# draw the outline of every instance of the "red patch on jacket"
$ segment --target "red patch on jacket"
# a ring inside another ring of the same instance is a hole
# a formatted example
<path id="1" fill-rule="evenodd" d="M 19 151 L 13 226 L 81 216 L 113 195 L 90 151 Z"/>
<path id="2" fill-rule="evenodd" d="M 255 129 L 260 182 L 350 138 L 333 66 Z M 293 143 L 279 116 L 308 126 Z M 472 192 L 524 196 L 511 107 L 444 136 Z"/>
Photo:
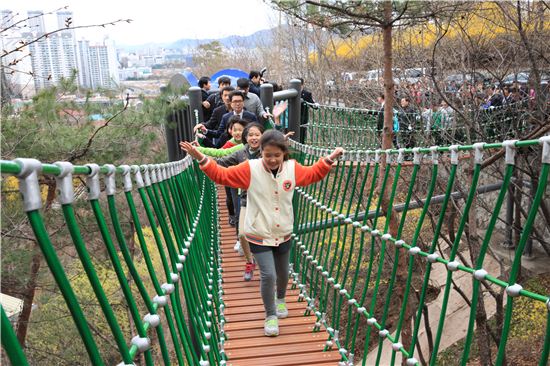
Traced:
<path id="1" fill-rule="evenodd" d="M 288 192 L 289 191 L 292 189 L 292 181 L 290 180 L 285 180 L 282 185 L 283 185 L 283 189 Z"/>

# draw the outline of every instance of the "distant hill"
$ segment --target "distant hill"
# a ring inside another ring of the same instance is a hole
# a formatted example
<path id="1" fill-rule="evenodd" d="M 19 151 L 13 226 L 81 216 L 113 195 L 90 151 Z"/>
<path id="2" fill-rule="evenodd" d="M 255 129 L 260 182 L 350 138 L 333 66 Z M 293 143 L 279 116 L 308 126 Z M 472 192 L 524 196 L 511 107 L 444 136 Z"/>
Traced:
<path id="1" fill-rule="evenodd" d="M 172 43 L 150 43 L 139 45 L 118 45 L 118 47 L 130 52 L 134 52 L 139 50 L 148 49 L 164 48 L 171 49 L 180 49 L 187 50 L 196 47 L 201 44 L 205 44 L 217 40 L 226 48 L 245 48 L 249 49 L 257 47 L 258 44 L 264 45 L 268 45 L 272 43 L 272 29 L 267 29 L 265 30 L 261 30 L 248 36 L 230 36 L 219 39 L 181 39 Z"/>
<path id="2" fill-rule="evenodd" d="M 272 29 L 267 29 L 256 32 L 248 36 L 230 36 L 219 39 L 181 39 L 168 45 L 168 48 L 177 49 L 195 47 L 201 44 L 205 44 L 214 41 L 218 41 L 227 48 L 243 47 L 246 48 L 255 48 L 259 44 L 270 44 L 272 41 Z"/>

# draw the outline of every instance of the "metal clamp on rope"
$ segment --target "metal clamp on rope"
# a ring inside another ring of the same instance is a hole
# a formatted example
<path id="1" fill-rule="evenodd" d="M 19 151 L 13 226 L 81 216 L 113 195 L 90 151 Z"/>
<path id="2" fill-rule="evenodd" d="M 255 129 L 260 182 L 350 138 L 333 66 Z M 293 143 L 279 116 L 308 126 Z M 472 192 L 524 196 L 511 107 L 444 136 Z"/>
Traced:
<path id="1" fill-rule="evenodd" d="M 481 281 L 485 279 L 488 274 L 489 273 L 485 270 L 483 269 L 479 269 L 475 271 L 474 271 L 473 275 L 476 280 Z"/>
<path id="2" fill-rule="evenodd" d="M 158 167 L 159 175 L 159 179 L 161 182 L 167 180 L 166 165 L 164 164 L 158 164 L 157 167 Z"/>
<path id="3" fill-rule="evenodd" d="M 125 362 L 120 362 L 120 363 L 116 365 L 118 366 L 136 366 L 134 363 L 128 364 L 123 363 Z"/>
<path id="4" fill-rule="evenodd" d="M 121 165 L 119 166 L 122 171 L 121 176 L 122 174 L 123 180 L 123 188 L 124 192 L 130 192 L 132 189 L 132 183 L 130 174 L 130 170 L 131 170 L 129 165 Z"/>
<path id="5" fill-rule="evenodd" d="M 155 303 L 160 307 L 164 307 L 167 303 L 167 299 L 166 296 L 163 296 L 155 295 L 153 299 L 151 300 Z"/>
<path id="6" fill-rule="evenodd" d="M 402 343 L 398 342 L 397 343 L 393 343 L 392 345 L 392 349 L 397 352 L 403 347 Z"/>
<path id="7" fill-rule="evenodd" d="M 131 341 L 132 345 L 136 346 L 139 351 L 143 352 L 149 349 L 151 344 L 150 340 L 148 337 L 144 337 L 134 336 Z"/>
<path id="8" fill-rule="evenodd" d="M 429 149 L 431 152 L 432 163 L 435 165 L 438 165 L 439 161 L 439 157 L 438 146 L 431 146 Z"/>
<path id="9" fill-rule="evenodd" d="M 386 241 L 391 239 L 392 238 L 391 234 L 387 233 L 386 233 L 382 235 L 381 238 L 381 239 Z"/>
<path id="10" fill-rule="evenodd" d="M 144 183 L 144 184 L 146 187 L 151 186 L 151 181 L 150 177 L 149 166 L 147 165 L 141 165 L 140 167 L 143 173 Z"/>
<path id="11" fill-rule="evenodd" d="M 458 149 L 459 149 L 459 145 L 451 145 L 450 147 L 449 145 L 450 157 L 450 161 L 452 165 L 457 165 L 459 160 Z"/>
<path id="12" fill-rule="evenodd" d="M 55 177 L 57 186 L 59 191 L 59 195 L 58 200 L 62 205 L 74 203 L 74 191 L 72 178 L 73 166 L 70 162 L 55 162 L 54 165 L 60 167 L 61 173 Z"/>
<path id="13" fill-rule="evenodd" d="M 171 284 L 165 283 L 161 285 L 161 289 L 163 290 L 165 294 L 169 294 L 173 293 L 175 289 L 175 285 L 173 284 Z"/>
<path id="14" fill-rule="evenodd" d="M 386 338 L 388 336 L 389 332 L 387 329 L 384 329 L 379 331 L 379 336 L 382 338 Z"/>
<path id="15" fill-rule="evenodd" d="M 104 177 L 106 195 L 110 196 L 116 193 L 115 170 L 116 170 L 114 165 L 112 164 L 106 164 L 102 166 L 107 169 L 107 173 L 105 173 L 105 179 Z"/>
<path id="16" fill-rule="evenodd" d="M 416 147 L 412 149 L 413 153 L 413 164 L 418 165 L 421 163 L 421 157 L 420 148 Z"/>
<path id="17" fill-rule="evenodd" d="M 371 155 L 371 151 L 370 150 L 366 150 L 365 152 L 365 156 L 364 160 L 366 164 L 370 164 L 371 160 L 370 153 Z"/>
<path id="18" fill-rule="evenodd" d="M 414 366 L 418 365 L 418 360 L 414 358 L 410 358 L 406 360 L 406 365 L 409 366 Z"/>
<path id="19" fill-rule="evenodd" d="M 176 263 L 176 268 L 178 272 L 181 272 L 183 269 L 183 264 L 181 263 Z"/>
<path id="20" fill-rule="evenodd" d="M 18 158 L 14 160 L 20 167 L 20 172 L 16 175 L 19 179 L 19 188 L 20 192 L 23 197 L 24 207 L 24 211 L 27 212 L 40 209 L 42 206 L 41 192 L 38 180 L 38 175 L 42 170 L 42 164 L 37 159 Z"/>
<path id="21" fill-rule="evenodd" d="M 439 258 L 439 255 L 436 253 L 432 253 L 427 256 L 427 258 L 428 262 L 433 263 L 437 262 L 437 258 Z"/>
<path id="22" fill-rule="evenodd" d="M 502 144 L 503 148 L 505 148 L 505 163 L 508 165 L 514 165 L 515 163 L 516 147 L 515 145 L 518 140 L 504 140 Z"/>
<path id="23" fill-rule="evenodd" d="M 129 168 L 131 168 L 131 173 L 133 173 L 135 182 L 138 189 L 144 187 L 144 182 L 141 174 L 140 169 L 138 165 L 133 165 Z"/>
<path id="24" fill-rule="evenodd" d="M 411 247 L 408 252 L 409 252 L 410 255 L 414 255 L 418 254 L 421 250 L 421 249 L 422 248 L 414 246 L 416 247 Z"/>
<path id="25" fill-rule="evenodd" d="M 404 148 L 400 148 L 398 151 L 397 162 L 398 164 L 402 164 L 404 161 L 404 154 L 405 150 Z"/>
<path id="26" fill-rule="evenodd" d="M 170 276 L 173 283 L 177 283 L 179 280 L 179 275 L 176 273 L 170 273 Z"/>
<path id="27" fill-rule="evenodd" d="M 404 246 L 403 245 L 405 244 L 405 241 L 401 239 L 400 239 L 395 242 L 395 246 L 399 248 Z"/>
<path id="28" fill-rule="evenodd" d="M 151 314 L 149 313 L 145 315 L 143 319 L 144 322 L 148 322 L 151 326 L 151 327 L 156 328 L 160 323 L 160 316 L 157 314 Z"/>
<path id="29" fill-rule="evenodd" d="M 392 162 L 391 148 L 384 151 L 384 152 L 386 156 L 386 164 L 391 164 Z"/>
<path id="30" fill-rule="evenodd" d="M 544 136 L 540 138 L 539 139 L 539 143 L 544 146 L 543 147 L 542 151 L 541 162 L 544 164 L 550 164 L 550 135 L 547 136 Z"/>
<path id="31" fill-rule="evenodd" d="M 450 261 L 452 262 L 448 262 L 447 265 L 448 270 L 453 272 L 458 270 L 458 268 L 460 264 L 458 261 Z"/>
<path id="32" fill-rule="evenodd" d="M 507 296 L 516 297 L 520 295 L 520 291 L 524 288 L 522 286 L 516 283 L 517 284 L 507 286 L 506 289 Z"/>
<path id="33" fill-rule="evenodd" d="M 184 255 L 178 255 L 178 259 L 180 263 L 184 263 L 186 259 L 186 256 Z"/>
<path id="34" fill-rule="evenodd" d="M 155 164 L 150 164 L 146 166 L 148 166 L 148 170 L 150 174 L 151 182 L 153 184 L 157 183 L 158 182 L 156 170 Z"/>
<path id="35" fill-rule="evenodd" d="M 88 190 L 88 200 L 95 200 L 99 199 L 100 193 L 99 171 L 100 169 L 98 164 L 85 164 L 90 170 L 90 172 L 86 179 L 86 183 Z"/>
<path id="36" fill-rule="evenodd" d="M 380 159 L 380 154 L 381 150 L 380 149 L 376 149 L 378 150 L 375 150 L 375 154 L 374 161 L 375 163 L 379 163 Z"/>
<path id="37" fill-rule="evenodd" d="M 377 322 L 376 318 L 372 317 L 367 319 L 367 324 L 372 326 L 373 325 L 377 323 Z"/>
<path id="38" fill-rule="evenodd" d="M 473 143 L 473 148 L 475 152 L 474 155 L 474 163 L 477 164 L 481 164 L 483 160 L 483 148 L 485 144 L 484 142 Z"/>

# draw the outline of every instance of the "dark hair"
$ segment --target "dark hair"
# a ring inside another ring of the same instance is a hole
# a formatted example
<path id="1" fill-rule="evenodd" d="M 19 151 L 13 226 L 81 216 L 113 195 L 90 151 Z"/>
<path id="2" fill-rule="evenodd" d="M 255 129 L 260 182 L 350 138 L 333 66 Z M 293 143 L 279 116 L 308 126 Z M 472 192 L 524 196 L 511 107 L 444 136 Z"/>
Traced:
<path id="1" fill-rule="evenodd" d="M 260 146 L 263 151 L 267 146 L 271 146 L 279 148 L 283 151 L 284 155 L 284 161 L 288 160 L 290 156 L 288 145 L 285 137 L 283 133 L 277 130 L 272 129 L 265 132 L 262 136 L 260 140 Z"/>
<path id="2" fill-rule="evenodd" d="M 298 78 L 296 79 L 300 80 L 301 85 L 304 85 L 304 79 L 300 77 L 301 78 Z"/>
<path id="3" fill-rule="evenodd" d="M 230 92 L 229 97 L 230 101 L 232 101 L 234 96 L 239 96 L 243 98 L 243 102 L 244 100 L 244 94 L 239 90 L 234 90 Z"/>
<path id="4" fill-rule="evenodd" d="M 229 130 L 236 124 L 240 124 L 244 127 L 242 128 L 246 128 L 248 121 L 240 118 L 240 116 L 236 115 L 232 115 L 234 116 L 231 116 L 228 122 L 227 131 L 229 134 Z"/>
<path id="5" fill-rule="evenodd" d="M 249 75 L 249 79 L 253 79 L 252 78 L 261 76 L 259 71 L 253 70 L 251 71 L 250 71 Z"/>
<path id="6" fill-rule="evenodd" d="M 283 87 L 278 84 L 278 83 L 270 81 L 266 81 L 265 83 L 268 83 L 272 85 L 273 87 L 273 92 L 275 92 L 283 90 L 282 88 Z"/>
<path id="7" fill-rule="evenodd" d="M 223 76 L 218 78 L 218 85 L 225 84 L 229 84 L 229 85 L 231 84 L 231 80 L 230 78 L 226 76 Z"/>
<path id="8" fill-rule="evenodd" d="M 250 129 L 255 128 L 256 128 L 261 132 L 262 136 L 265 130 L 264 126 L 260 124 L 257 122 L 248 122 L 244 130 L 242 135 L 242 139 L 243 143 L 247 143 L 247 139 L 248 135 Z"/>
<path id="9" fill-rule="evenodd" d="M 245 78 L 239 78 L 237 81 L 237 86 L 242 89 L 244 89 L 249 88 L 250 84 L 250 83 L 249 79 Z"/>
<path id="10" fill-rule="evenodd" d="M 235 88 L 231 86 L 227 86 L 221 89 L 221 94 L 223 94 L 223 92 L 227 91 L 232 92 L 236 89 Z"/>
<path id="11" fill-rule="evenodd" d="M 210 82 L 210 78 L 206 76 L 204 76 L 199 79 L 198 84 L 199 87 L 202 88 Z"/>

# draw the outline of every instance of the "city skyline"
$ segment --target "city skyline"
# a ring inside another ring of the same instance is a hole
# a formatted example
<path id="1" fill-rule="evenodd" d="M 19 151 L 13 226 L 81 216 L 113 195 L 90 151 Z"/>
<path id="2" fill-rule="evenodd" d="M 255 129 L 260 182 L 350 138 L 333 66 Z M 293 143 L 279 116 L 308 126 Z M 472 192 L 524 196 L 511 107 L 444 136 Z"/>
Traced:
<path id="1" fill-rule="evenodd" d="M 1 10 L 12 10 L 19 20 L 27 18 L 27 12 L 40 10 L 48 14 L 66 6 L 65 11 L 73 13 L 73 26 L 94 25 L 113 22 L 119 19 L 132 19 L 131 23 L 122 22 L 115 25 L 102 28 L 95 27 L 76 30 L 77 39 L 85 38 L 95 42 L 100 42 L 107 37 L 119 45 L 137 45 L 149 43 L 170 43 L 185 38 L 192 39 L 221 38 L 233 35 L 246 36 L 263 29 L 273 28 L 278 14 L 261 0 L 250 0 L 240 1 L 237 6 L 233 3 L 221 0 L 210 0 L 206 2 L 171 3 L 165 0 L 155 3 L 156 7 L 132 3 L 109 2 L 102 0 L 87 2 L 50 0 L 46 3 L 38 0 L 26 0 L 20 1 L 8 0 L 3 3 Z M 54 30 L 57 25 L 56 15 L 45 16 L 46 30 Z"/>

